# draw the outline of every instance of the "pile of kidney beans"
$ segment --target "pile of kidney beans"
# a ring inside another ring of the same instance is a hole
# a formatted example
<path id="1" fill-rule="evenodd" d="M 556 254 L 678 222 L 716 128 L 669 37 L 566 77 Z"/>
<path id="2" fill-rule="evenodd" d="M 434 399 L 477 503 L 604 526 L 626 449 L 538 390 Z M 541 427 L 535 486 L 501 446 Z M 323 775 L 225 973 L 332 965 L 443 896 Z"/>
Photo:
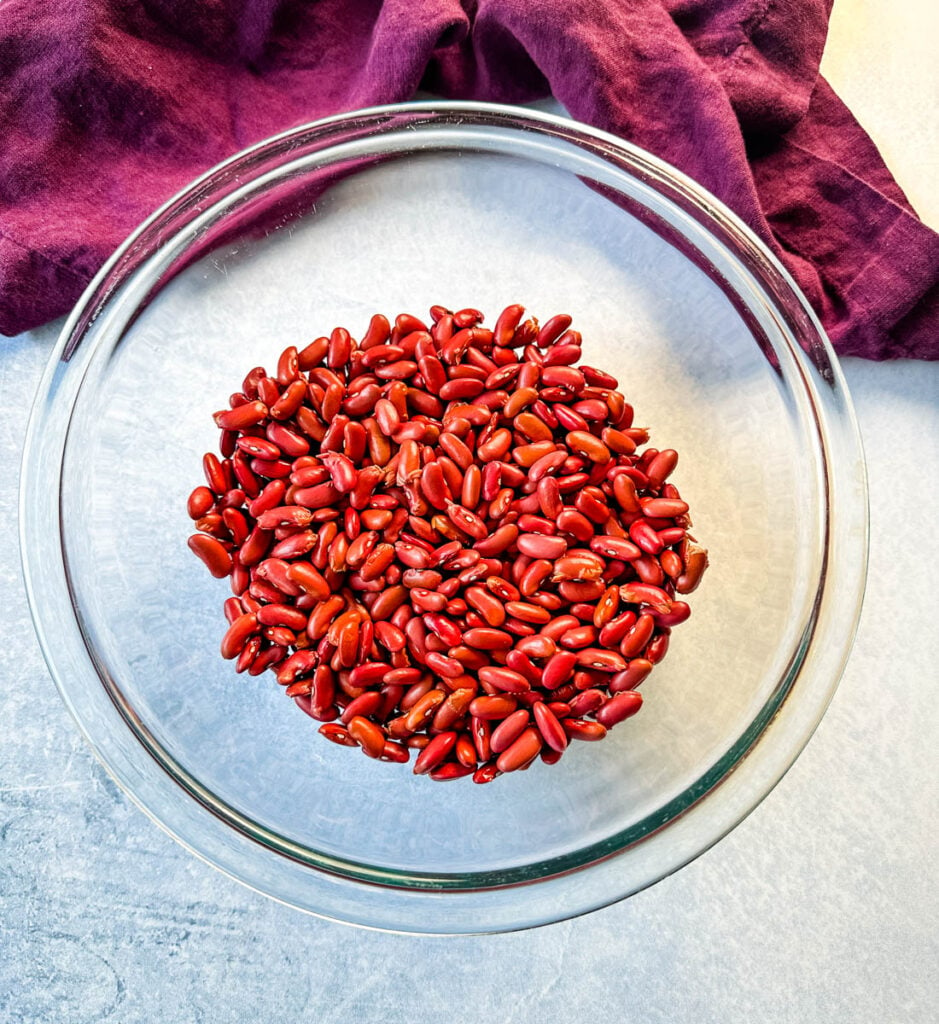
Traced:
<path id="1" fill-rule="evenodd" d="M 232 579 L 221 652 L 241 672 L 258 675 L 269 669 L 326 738 L 384 761 L 407 762 L 415 752 L 414 772 L 441 781 L 472 775 L 476 782 L 561 758 L 571 740 L 598 740 L 642 706 L 638 686 L 667 651 L 671 630 L 691 614 L 682 596 L 695 590 L 707 565 L 707 553 L 689 534 L 688 506 L 668 479 L 678 461 L 676 451 L 653 449 L 612 376 L 580 362 L 581 337 L 564 314 L 542 324 L 511 304 L 488 329 L 479 310 L 431 308 L 429 324 L 411 315 L 375 316 L 357 343 L 344 328 L 281 354 L 274 375 L 254 367 L 215 421 L 221 431 L 219 453 L 204 456 L 205 483 L 190 494 L 187 508 L 199 531 L 188 542 L 215 577 Z"/>

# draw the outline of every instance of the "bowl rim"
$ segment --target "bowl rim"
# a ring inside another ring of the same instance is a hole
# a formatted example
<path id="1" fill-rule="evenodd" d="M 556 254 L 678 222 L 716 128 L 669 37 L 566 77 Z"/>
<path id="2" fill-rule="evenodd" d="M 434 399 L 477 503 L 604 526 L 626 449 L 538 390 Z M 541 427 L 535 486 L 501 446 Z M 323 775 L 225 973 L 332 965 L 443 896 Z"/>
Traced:
<path id="1" fill-rule="evenodd" d="M 791 295 L 812 345 L 809 351 L 791 351 L 804 387 L 815 397 L 814 374 L 831 390 L 819 394 L 834 400 L 842 443 L 856 454 L 854 470 L 861 469 L 860 492 L 867 495 L 860 436 L 837 360 L 814 313 L 784 267 L 753 232 L 738 217 L 686 175 L 643 150 L 608 133 L 550 113 L 501 104 L 422 100 L 372 107 L 313 121 L 262 140 L 209 169 L 162 205 L 133 232 L 98 272 L 67 319 L 38 389 L 29 424 L 23 458 L 20 497 L 20 547 L 27 595 L 43 654 L 62 697 L 98 759 L 129 796 L 161 827 L 209 863 L 261 892 L 290 901 L 245 877 L 244 871 L 223 862 L 174 827 L 136 790 L 127 766 L 115 763 L 114 750 L 106 749 L 100 735 L 93 735 L 51 647 L 34 567 L 37 478 L 35 453 L 48 441 L 41 428 L 44 407 L 56 379 L 123 280 L 134 273 L 148 237 L 228 174 L 273 151 L 281 167 L 291 160 L 276 156 L 283 145 L 352 125 L 358 129 L 403 117 L 469 119 L 501 119 L 510 127 L 590 140 L 607 153 L 624 155 L 630 162 L 629 173 L 636 177 L 636 168 L 674 187 L 673 203 L 685 199 L 754 256 L 756 267 Z M 357 864 L 321 854 L 311 860 L 306 849 L 283 838 L 279 845 L 254 832 L 251 821 L 233 822 L 229 816 L 225 826 L 239 828 L 243 836 L 267 853 L 298 862 L 307 870 L 336 877 L 360 889 L 393 889 L 411 896 L 470 895 L 501 889 L 516 890 L 563 878 L 620 857 L 651 837 L 647 820 L 581 850 L 507 871 L 479 873 L 479 885 L 474 875 L 427 875 Z M 863 597 L 867 555 L 867 497 L 853 515 L 854 587 L 840 587 L 840 642 L 828 652 L 828 677 L 811 715 L 779 764 L 755 785 L 722 828 L 698 841 L 695 849 L 637 887 L 614 893 L 551 919 L 573 916 L 632 894 L 691 861 L 730 830 L 761 802 L 792 764 L 818 724 L 834 692 L 853 643 Z M 732 747 L 693 784 L 657 812 L 668 810 L 667 824 L 686 817 L 743 766 L 786 706 L 820 621 L 813 615 L 800 646 L 802 656 L 792 661 L 767 703 Z M 133 715 L 108 691 L 115 711 L 167 777 L 218 819 L 217 802 L 162 760 L 141 736 Z M 828 490 L 841 468 L 829 458 L 823 470 Z M 296 903 L 307 911 L 340 920 L 347 919 Z M 56 533 L 57 552 L 65 562 L 61 531 Z M 820 586 L 826 587 L 828 560 L 822 567 Z M 233 194 L 231 190 L 214 197 L 221 205 Z M 818 425 L 827 419 L 812 403 Z M 102 683 L 101 670 L 91 665 Z"/>

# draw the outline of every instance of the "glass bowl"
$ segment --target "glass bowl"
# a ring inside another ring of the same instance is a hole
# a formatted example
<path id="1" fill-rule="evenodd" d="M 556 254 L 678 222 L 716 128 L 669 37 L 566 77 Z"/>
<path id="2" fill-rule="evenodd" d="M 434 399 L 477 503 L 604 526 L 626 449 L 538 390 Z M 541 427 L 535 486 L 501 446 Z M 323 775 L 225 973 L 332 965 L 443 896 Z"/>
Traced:
<path id="1" fill-rule="evenodd" d="M 46 659 L 63 697 L 96 754 L 135 802 L 184 845 L 238 880 L 284 902 L 329 918 L 384 929 L 438 933 L 505 931 L 567 918 L 619 900 L 679 868 L 727 833 L 764 797 L 798 756 L 833 694 L 853 638 L 865 582 L 867 531 L 865 472 L 858 434 L 840 370 L 816 319 L 779 263 L 738 219 L 694 182 L 635 146 L 566 119 L 516 108 L 462 103 L 417 103 L 356 112 L 292 130 L 247 150 L 201 177 L 152 216 L 102 269 L 69 319 L 40 388 L 27 435 L 21 499 L 21 543 L 30 604 Z M 675 480 L 693 508 L 696 537 L 710 549 L 711 565 L 667 656 L 643 686 L 643 712 L 598 744 L 576 743 L 562 761 L 475 787 L 468 779 L 442 786 L 327 743 L 270 677 L 240 677 L 217 654 L 229 582 L 212 580 L 187 548 L 186 496 L 201 479 L 200 456 L 218 443 L 210 412 L 224 406 L 247 370 L 342 323 L 359 337 L 371 314 L 474 306 L 491 316 L 512 301 L 542 319 L 567 311 L 584 337 L 584 361 L 613 372 L 655 445 L 681 451 Z"/>

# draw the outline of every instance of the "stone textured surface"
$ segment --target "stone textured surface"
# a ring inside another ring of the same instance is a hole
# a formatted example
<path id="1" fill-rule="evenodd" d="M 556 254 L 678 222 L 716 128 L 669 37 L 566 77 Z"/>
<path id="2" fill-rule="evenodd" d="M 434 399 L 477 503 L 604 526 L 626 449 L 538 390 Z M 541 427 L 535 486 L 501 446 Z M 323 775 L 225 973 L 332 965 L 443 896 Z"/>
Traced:
<path id="1" fill-rule="evenodd" d="M 42 663 L 23 595 L 15 529 L 18 469 L 26 412 L 56 333 L 50 328 L 6 342 L 0 352 L 0 516 L 5 524 L 0 552 L 0 1023 L 105 1022 L 125 1024 L 310 1020 L 386 1024 L 418 1019 L 476 1022 L 712 1022 L 743 1021 L 924 1024 L 933 1020 L 939 987 L 939 898 L 935 882 L 939 793 L 936 608 L 932 551 L 939 483 L 939 365 L 844 363 L 869 459 L 872 537 L 869 588 L 855 649 L 831 709 L 801 758 L 768 799 L 732 834 L 689 867 L 629 901 L 574 921 L 509 936 L 427 939 L 365 932 L 313 919 L 256 895 L 217 873 L 170 840 L 123 796 L 88 752 Z M 935 113 L 922 104 L 924 160 L 935 133 Z M 890 4 L 838 0 L 861 14 Z M 916 93 L 903 88 L 896 102 L 916 100 Z M 845 91 L 863 121 L 864 105 Z"/>

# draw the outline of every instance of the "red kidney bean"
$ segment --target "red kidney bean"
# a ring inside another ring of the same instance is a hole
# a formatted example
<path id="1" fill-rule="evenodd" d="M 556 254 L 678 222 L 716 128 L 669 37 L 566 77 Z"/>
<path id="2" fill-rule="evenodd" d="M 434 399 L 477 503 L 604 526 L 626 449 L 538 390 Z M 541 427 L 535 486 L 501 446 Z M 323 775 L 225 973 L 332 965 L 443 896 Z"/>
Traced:
<path id="1" fill-rule="evenodd" d="M 560 537 L 545 536 L 540 534 L 525 533 L 518 535 L 516 543 L 520 552 L 532 558 L 537 559 L 553 560 L 558 558 L 566 552 L 568 545 L 567 541 Z"/>
<path id="2" fill-rule="evenodd" d="M 640 513 L 641 509 L 635 481 L 625 473 L 621 473 L 613 479 L 613 490 L 614 498 L 625 513 Z"/>
<path id="3" fill-rule="evenodd" d="M 684 572 L 684 565 L 678 553 L 672 550 L 664 550 L 659 557 L 659 563 L 665 575 L 673 579 L 677 579 Z"/>
<path id="4" fill-rule="evenodd" d="M 282 604 L 265 604 L 257 611 L 257 621 L 263 625 L 270 626 L 282 626 L 297 631 L 304 629 L 307 624 L 308 616 L 295 608 Z"/>
<path id="5" fill-rule="evenodd" d="M 566 441 L 570 450 L 583 455 L 596 463 L 608 463 L 612 457 L 606 445 L 597 437 L 585 430 L 573 430 L 566 435 Z"/>
<path id="6" fill-rule="evenodd" d="M 663 550 L 664 544 L 653 527 L 646 520 L 638 519 L 629 526 L 629 538 L 643 551 L 652 555 L 657 555 Z"/>
<path id="7" fill-rule="evenodd" d="M 640 557 L 642 553 L 640 548 L 623 538 L 604 535 L 590 538 L 589 543 L 590 549 L 603 557 L 624 561 L 631 561 Z"/>
<path id="8" fill-rule="evenodd" d="M 464 732 L 459 735 L 454 750 L 456 761 L 471 772 L 475 771 L 478 765 L 478 760 L 474 744 L 471 736 Z"/>
<path id="9" fill-rule="evenodd" d="M 577 650 L 577 662 L 581 667 L 607 673 L 615 673 L 623 671 L 627 668 L 627 664 L 622 655 L 614 651 L 591 647 Z"/>
<path id="10" fill-rule="evenodd" d="M 577 663 L 577 657 L 572 651 L 559 651 L 549 658 L 543 670 L 542 679 L 542 685 L 549 690 L 555 690 L 570 679 L 573 674 L 574 668 Z"/>
<path id="11" fill-rule="evenodd" d="M 266 649 L 263 648 L 254 660 L 248 670 L 249 676 L 257 676 L 270 669 L 276 669 L 276 667 L 284 658 L 286 654 L 285 650 L 276 646 L 272 646 Z"/>
<path id="12" fill-rule="evenodd" d="M 358 715 L 365 717 L 374 714 L 382 704 L 382 695 L 377 691 L 367 691 L 351 701 L 342 712 L 341 720 L 344 725 L 348 725 L 352 718 Z"/>
<path id="13" fill-rule="evenodd" d="M 547 348 L 560 338 L 569 327 L 572 321 L 571 317 L 566 314 L 559 314 L 551 318 L 542 326 L 537 335 L 535 343 L 537 347 L 543 349 Z"/>
<path id="14" fill-rule="evenodd" d="M 383 752 L 386 739 L 384 732 L 379 726 L 362 716 L 355 716 L 349 722 L 347 726 L 349 734 L 358 744 L 366 755 L 373 758 L 380 758 Z"/>
<path id="15" fill-rule="evenodd" d="M 534 686 L 540 684 L 541 680 L 541 670 L 528 656 L 517 649 L 513 649 L 505 654 L 506 662 L 506 667 L 521 674 Z"/>
<path id="16" fill-rule="evenodd" d="M 594 688 L 588 688 L 575 695 L 569 702 L 570 714 L 576 717 L 583 717 L 593 713 L 603 705 L 608 698 L 602 690 Z"/>
<path id="17" fill-rule="evenodd" d="M 563 752 L 568 744 L 568 737 L 556 715 L 547 706 L 544 702 L 538 702 L 533 707 L 534 720 L 539 732 L 545 743 L 555 751 Z"/>
<path id="18" fill-rule="evenodd" d="M 627 668 L 613 676 L 609 686 L 610 692 L 615 693 L 627 690 L 631 690 L 638 686 L 651 671 L 654 664 L 649 660 L 641 658 L 634 658 L 628 664 Z"/>
<path id="19" fill-rule="evenodd" d="M 234 508 L 226 508 L 222 513 L 222 522 L 227 529 L 233 543 L 236 547 L 244 542 L 248 536 L 249 530 L 246 518 L 242 512 Z"/>
<path id="20" fill-rule="evenodd" d="M 244 611 L 243 607 L 240 601 L 237 597 L 230 597 L 224 603 L 223 608 L 226 620 L 229 625 Z"/>
<path id="21" fill-rule="evenodd" d="M 351 735 L 348 729 L 342 726 L 330 723 L 320 727 L 318 731 L 322 735 L 329 741 L 342 746 L 353 747 L 357 745 L 356 741 Z"/>
<path id="22" fill-rule="evenodd" d="M 226 659 L 234 659 L 239 655 L 250 637 L 258 631 L 258 620 L 256 615 L 252 613 L 245 613 L 236 618 L 230 625 L 221 642 L 221 656 Z"/>
<path id="23" fill-rule="evenodd" d="M 236 660 L 235 671 L 238 673 L 242 673 L 249 669 L 254 660 L 260 652 L 262 640 L 261 636 L 255 635 L 249 638 L 242 649 Z M 292 693 L 288 696 L 295 696 Z"/>
<path id="24" fill-rule="evenodd" d="M 287 537 L 275 544 L 269 551 L 270 557 L 289 560 L 301 557 L 312 551 L 317 542 L 317 535 L 311 530 L 304 530 Z M 244 560 L 247 543 L 242 549 L 242 559 Z M 262 529 L 260 533 L 266 533 Z"/>
<path id="25" fill-rule="evenodd" d="M 550 612 L 542 606 L 521 601 L 510 601 L 505 604 L 505 611 L 514 618 L 521 621 L 540 625 L 550 622 L 551 618 Z"/>
<path id="26" fill-rule="evenodd" d="M 285 627 L 277 626 L 267 626 L 262 629 L 262 636 L 276 646 L 287 648 L 295 646 L 297 639 L 297 633 Z"/>
<path id="27" fill-rule="evenodd" d="M 423 618 L 426 625 L 449 647 L 462 643 L 463 635 L 459 628 L 453 622 L 442 615 L 434 613 L 426 613 Z"/>
<path id="28" fill-rule="evenodd" d="M 482 667 L 478 671 L 478 675 L 481 682 L 490 686 L 497 691 L 516 695 L 531 690 L 531 684 L 525 676 L 514 670 L 496 665 Z"/>
<path id="29" fill-rule="evenodd" d="M 489 651 L 508 650 L 513 646 L 514 642 L 510 634 L 502 630 L 490 627 L 477 627 L 465 631 L 463 635 L 463 641 L 472 648 Z"/>
<path id="30" fill-rule="evenodd" d="M 458 678 L 463 675 L 463 667 L 459 661 L 434 651 L 428 651 L 425 656 L 425 662 L 429 668 L 445 679 L 453 679 Z"/>
<path id="31" fill-rule="evenodd" d="M 465 592 L 466 602 L 479 613 L 488 625 L 492 627 L 500 627 L 506 620 L 506 610 L 504 605 L 496 596 L 486 589 L 476 585 L 467 588 Z"/>
<path id="32" fill-rule="evenodd" d="M 625 658 L 632 658 L 638 655 L 651 639 L 655 630 L 655 620 L 651 615 L 644 613 L 638 617 L 636 622 L 625 635 L 619 644 L 619 651 Z"/>
<path id="33" fill-rule="evenodd" d="M 450 694 L 446 698 L 438 707 L 432 722 L 433 730 L 444 731 L 453 727 L 466 715 L 468 709 L 476 694 L 476 686 L 469 686 L 456 689 Z"/>
<path id="34" fill-rule="evenodd" d="M 474 772 L 473 779 L 474 783 L 480 784 L 484 784 L 492 781 L 501 774 L 495 762 L 483 765 Z"/>
<path id="35" fill-rule="evenodd" d="M 430 689 L 425 693 L 408 709 L 405 719 L 405 723 L 410 732 L 415 732 L 424 725 L 426 721 L 431 719 L 437 708 L 446 698 L 446 693 L 439 689 Z"/>
<path id="36" fill-rule="evenodd" d="M 506 717 L 493 729 L 490 739 L 490 748 L 492 752 L 498 754 L 508 749 L 528 726 L 530 722 L 530 712 L 524 708 L 520 708 Z"/>
<path id="37" fill-rule="evenodd" d="M 454 762 L 446 762 L 433 769 L 430 773 L 430 778 L 437 782 L 450 781 L 474 774 L 474 768 L 470 766 L 464 765 Z"/>
<path id="38" fill-rule="evenodd" d="M 620 596 L 623 602 L 640 605 L 645 604 L 649 605 L 654 613 L 665 614 L 672 610 L 672 601 L 668 594 L 658 586 L 639 582 L 632 582 L 620 586 Z"/>
<path id="39" fill-rule="evenodd" d="M 665 580 L 665 575 L 657 558 L 651 555 L 644 554 L 632 561 L 633 569 L 641 582 L 661 587 Z"/>
<path id="40" fill-rule="evenodd" d="M 408 748 L 391 740 L 386 740 L 384 744 L 382 753 L 378 759 L 384 761 L 398 763 L 408 763 L 410 756 Z"/>
<path id="41" fill-rule="evenodd" d="M 663 631 L 656 633 L 646 646 L 644 652 L 645 658 L 649 660 L 653 665 L 662 660 L 667 652 L 670 640 L 670 635 L 665 629 Z"/>
<path id="42" fill-rule="evenodd" d="M 506 695 L 499 695 L 495 696 L 482 696 L 474 698 L 469 706 L 469 712 L 475 718 L 488 721 L 492 720 L 498 721 L 503 719 L 516 710 L 517 703 L 514 697 Z"/>
<path id="43" fill-rule="evenodd" d="M 575 650 L 587 647 L 597 639 L 597 629 L 591 624 L 577 625 L 567 630 L 559 637 L 559 642 L 562 646 L 571 650 Z"/>
<path id="44" fill-rule="evenodd" d="M 649 462 L 645 470 L 649 488 L 658 492 L 662 487 L 666 479 L 674 470 L 678 461 L 678 454 L 673 450 L 664 450 L 657 453 Z"/>
<path id="45" fill-rule="evenodd" d="M 499 527 L 489 536 L 477 541 L 474 547 L 484 558 L 500 554 L 509 548 L 519 537 L 519 528 L 514 524 L 509 523 Z"/>
<path id="46" fill-rule="evenodd" d="M 520 769 L 536 756 L 542 748 L 542 739 L 538 730 L 533 727 L 528 727 L 521 734 L 497 759 L 496 764 L 499 771 L 504 772 L 510 772 Z"/>
<path id="47" fill-rule="evenodd" d="M 637 713 L 640 709 L 642 704 L 642 695 L 635 691 L 626 691 L 617 694 L 609 699 L 595 714 L 596 721 L 608 729 Z"/>
<path id="48" fill-rule="evenodd" d="M 308 650 L 298 650 L 284 660 L 277 670 L 276 677 L 279 684 L 284 686 L 289 685 L 305 674 L 321 670 L 317 668 L 318 658 L 316 651 Z M 328 668 L 324 669 L 329 672 Z"/>
<path id="49" fill-rule="evenodd" d="M 229 539 L 229 532 L 222 516 L 217 513 L 209 513 L 195 522 L 197 530 L 227 542 Z"/>
<path id="50" fill-rule="evenodd" d="M 669 519 L 681 516 L 688 512 L 689 506 L 685 502 L 678 499 L 662 498 L 645 498 L 640 500 L 643 514 L 647 517 Z"/>
<path id="51" fill-rule="evenodd" d="M 413 770 L 414 774 L 426 774 L 443 762 L 454 748 L 458 737 L 457 733 L 453 731 L 446 731 L 434 736 L 419 754 L 415 762 Z"/>
<path id="52" fill-rule="evenodd" d="M 675 588 L 678 593 L 686 594 L 690 593 L 696 589 L 708 564 L 707 553 L 701 546 L 689 538 L 684 538 L 679 546 L 678 553 L 684 563 L 684 572 L 676 579 Z"/>
<path id="53" fill-rule="evenodd" d="M 189 537 L 188 546 L 206 566 L 214 578 L 223 578 L 231 574 L 233 567 L 233 561 L 230 553 L 220 541 L 213 537 L 202 534 L 196 534 Z"/>
<path id="54" fill-rule="evenodd" d="M 653 608 L 653 613 L 658 627 L 663 627 L 670 628 L 679 624 L 685 621 L 690 617 L 691 609 L 687 603 L 682 601 L 673 601 L 669 611 L 664 613 L 656 612 Z"/>
<path id="55" fill-rule="evenodd" d="M 262 401 L 249 401 L 232 409 L 220 411 L 214 415 L 216 425 L 223 430 L 240 431 L 263 422 L 268 415 L 268 408 Z"/>
<path id="56" fill-rule="evenodd" d="M 599 722 L 582 719 L 565 718 L 561 722 L 562 727 L 569 738 L 588 741 L 595 741 L 603 739 L 608 729 Z"/>
<path id="57" fill-rule="evenodd" d="M 187 504 L 187 510 L 191 519 L 197 520 L 203 517 L 211 510 L 215 503 L 215 497 L 210 489 L 205 486 L 198 486 L 190 494 Z"/>

